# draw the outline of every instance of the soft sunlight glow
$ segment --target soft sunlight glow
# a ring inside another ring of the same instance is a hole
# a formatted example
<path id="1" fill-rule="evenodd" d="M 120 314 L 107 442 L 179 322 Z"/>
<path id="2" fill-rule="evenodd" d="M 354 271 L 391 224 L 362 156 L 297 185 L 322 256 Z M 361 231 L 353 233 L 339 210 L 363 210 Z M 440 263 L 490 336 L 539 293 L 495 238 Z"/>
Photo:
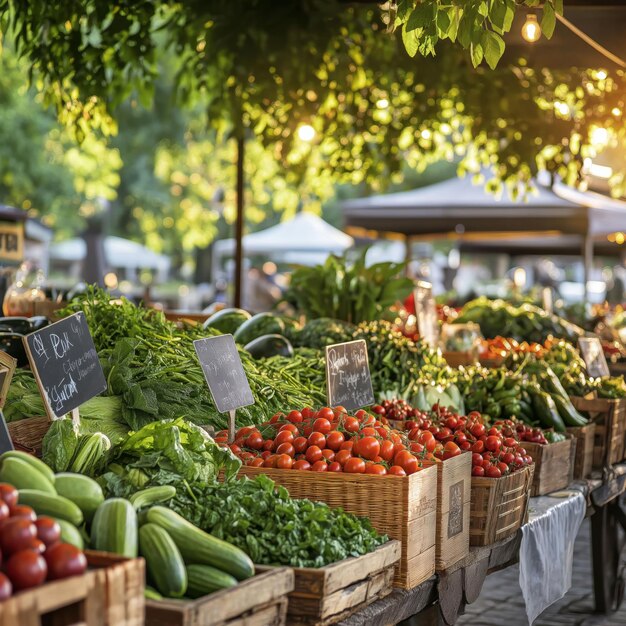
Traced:
<path id="1" fill-rule="evenodd" d="M 599 70 L 596 75 L 599 80 L 604 80 L 608 77 L 608 73 L 604 70 Z"/>
<path id="2" fill-rule="evenodd" d="M 377 108 L 381 109 L 385 109 L 389 107 L 389 103 L 388 99 L 384 98 L 380 98 L 376 103 Z"/>
<path id="3" fill-rule="evenodd" d="M 528 14 L 525 22 L 522 28 L 521 32 L 522 36 L 527 42 L 532 43 L 537 42 L 540 38 L 542 33 L 541 28 L 537 20 L 537 16 L 533 14 Z"/>
<path id="4" fill-rule="evenodd" d="M 622 232 L 618 232 L 615 236 L 615 244 L 616 242 L 619 246 L 620 245 L 624 244 L 626 237 L 624 233 Z"/>
<path id="5" fill-rule="evenodd" d="M 309 142 L 313 141 L 316 134 L 315 130 L 311 125 L 307 124 L 302 124 L 304 125 L 299 126 L 297 132 L 299 138 L 304 141 Z"/>
<path id="6" fill-rule="evenodd" d="M 519 267 L 514 269 L 513 276 L 513 283 L 517 289 L 521 289 L 525 286 L 526 282 L 526 273 L 525 268 Z"/>
<path id="7" fill-rule="evenodd" d="M 271 276 L 272 275 L 276 273 L 277 269 L 277 267 L 275 263 L 270 261 L 268 261 L 263 264 L 262 268 L 264 273 Z"/>
<path id="8" fill-rule="evenodd" d="M 607 129 L 600 127 L 593 127 L 590 133 L 590 138 L 591 144 L 595 147 L 602 147 L 607 145 L 609 140 L 609 132 Z"/>
<path id="9" fill-rule="evenodd" d="M 116 274 L 112 272 L 108 272 L 104 277 L 104 282 L 107 288 L 112 289 L 113 289 L 117 288 L 118 284 L 118 279 Z"/>

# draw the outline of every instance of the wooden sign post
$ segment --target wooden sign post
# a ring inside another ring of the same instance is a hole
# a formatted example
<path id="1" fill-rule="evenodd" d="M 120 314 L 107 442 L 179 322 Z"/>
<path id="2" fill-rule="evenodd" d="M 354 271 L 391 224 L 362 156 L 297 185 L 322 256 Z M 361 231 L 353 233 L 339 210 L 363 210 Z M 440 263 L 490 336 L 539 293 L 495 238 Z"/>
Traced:
<path id="1" fill-rule="evenodd" d="M 330 407 L 342 406 L 351 411 L 370 405 L 374 403 L 374 396 L 370 374 L 367 347 L 365 340 L 358 340 L 350 342 L 326 346 L 326 371 L 328 403 Z"/>
<path id="2" fill-rule="evenodd" d="M 16 368 L 17 360 L 1 350 L 0 352 L 0 454 L 13 449 L 14 447 L 2 411 L 5 404 L 9 387 Z"/>
<path id="3" fill-rule="evenodd" d="M 80 312 L 28 335 L 23 338 L 28 358 L 43 398 L 47 414 L 51 420 L 59 419 L 71 412 L 73 421 L 79 421 L 79 406 L 107 389 L 107 385 L 94 343 L 83 312 Z"/>
<path id="4" fill-rule="evenodd" d="M 229 413 L 229 443 L 235 440 L 236 409 L 254 404 L 254 399 L 234 340 L 232 335 L 228 334 L 194 341 L 194 347 L 218 412 Z"/>
<path id="5" fill-rule="evenodd" d="M 414 291 L 414 297 L 416 321 L 417 329 L 420 336 L 431 348 L 436 349 L 439 343 L 439 329 L 436 305 L 432 292 L 432 285 L 424 281 L 417 281 Z"/>
<path id="6" fill-rule="evenodd" d="M 610 376 L 610 372 L 608 366 L 600 340 L 596 337 L 582 337 L 578 339 L 578 345 L 585 363 L 588 375 L 593 378 Z"/>

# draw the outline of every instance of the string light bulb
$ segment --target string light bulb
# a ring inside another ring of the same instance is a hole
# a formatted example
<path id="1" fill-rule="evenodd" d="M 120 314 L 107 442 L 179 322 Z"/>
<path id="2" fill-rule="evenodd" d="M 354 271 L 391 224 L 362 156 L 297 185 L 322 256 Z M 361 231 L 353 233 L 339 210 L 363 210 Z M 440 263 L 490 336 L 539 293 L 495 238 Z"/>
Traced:
<path id="1" fill-rule="evenodd" d="M 522 37 L 529 43 L 533 43 L 539 40 L 542 33 L 540 24 L 538 22 L 537 17 L 534 13 L 530 13 L 526 15 L 526 20 L 521 30 Z"/>

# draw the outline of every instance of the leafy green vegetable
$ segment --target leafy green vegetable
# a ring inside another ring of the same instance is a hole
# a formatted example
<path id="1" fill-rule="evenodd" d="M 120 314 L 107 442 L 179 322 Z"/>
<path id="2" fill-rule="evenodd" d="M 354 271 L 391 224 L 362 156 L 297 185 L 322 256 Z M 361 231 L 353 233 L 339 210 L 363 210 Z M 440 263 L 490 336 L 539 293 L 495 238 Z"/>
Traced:
<path id="1" fill-rule="evenodd" d="M 42 460 L 56 472 L 63 472 L 67 470 L 76 451 L 80 435 L 78 425 L 74 424 L 72 420 L 67 418 L 52 421 L 42 441 Z"/>

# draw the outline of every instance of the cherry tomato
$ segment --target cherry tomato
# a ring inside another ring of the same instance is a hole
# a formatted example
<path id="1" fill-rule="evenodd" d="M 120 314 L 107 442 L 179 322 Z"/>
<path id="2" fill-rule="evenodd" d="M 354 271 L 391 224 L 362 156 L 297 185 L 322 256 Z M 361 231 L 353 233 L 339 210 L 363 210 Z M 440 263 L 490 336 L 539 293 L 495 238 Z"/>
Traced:
<path id="1" fill-rule="evenodd" d="M 410 444 L 410 451 L 416 454 L 421 454 L 424 450 L 425 449 L 422 443 L 414 442 Z"/>
<path id="2" fill-rule="evenodd" d="M 263 467 L 270 468 L 275 468 L 276 466 L 276 461 L 277 455 L 273 454 L 269 456 L 264 460 L 264 462 Z"/>
<path id="3" fill-rule="evenodd" d="M 235 434 L 236 439 L 242 438 L 240 439 L 245 439 L 249 434 L 255 430 L 254 427 L 246 426 L 248 427 L 243 427 L 238 429 Z"/>
<path id="4" fill-rule="evenodd" d="M 42 556 L 33 550 L 27 549 L 26 550 L 16 551 L 9 559 L 5 567 L 5 571 L 16 590 L 20 590 L 34 587 L 40 585 L 45 581 L 47 574 L 47 566 L 46 562 Z"/>
<path id="5" fill-rule="evenodd" d="M 34 522 L 37 518 L 35 511 L 31 507 L 24 505 L 19 505 L 19 504 L 9 508 L 10 518 L 22 518 Z"/>
<path id="6" fill-rule="evenodd" d="M 499 450 L 501 443 L 500 437 L 495 436 L 491 435 L 486 438 L 485 445 L 486 449 L 490 451 L 495 452 Z"/>
<path id="7" fill-rule="evenodd" d="M 319 460 L 312 465 L 311 470 L 311 471 L 318 472 L 326 472 L 328 468 L 328 464 L 323 460 Z"/>
<path id="8" fill-rule="evenodd" d="M 463 441 L 463 442 L 459 444 L 461 450 L 465 451 L 469 451 L 471 449 L 471 445 L 469 441 Z"/>
<path id="9" fill-rule="evenodd" d="M 10 514 L 10 510 L 8 505 L 4 501 L 0 500 L 0 522 L 1 522 L 9 518 Z"/>
<path id="10" fill-rule="evenodd" d="M 311 465 L 308 461 L 304 460 L 298 460 L 293 464 L 292 469 L 299 470 L 310 470 L 311 466 Z"/>
<path id="11" fill-rule="evenodd" d="M 304 420 L 312 419 L 315 414 L 315 411 L 311 408 L 310 407 L 306 407 L 302 409 L 301 413 Z"/>
<path id="12" fill-rule="evenodd" d="M 345 473 L 364 473 L 366 468 L 365 461 L 356 457 L 352 457 L 347 459 L 343 467 Z"/>
<path id="13" fill-rule="evenodd" d="M 374 436 L 374 437 L 378 434 L 376 429 L 371 427 L 364 427 L 359 433 L 363 436 Z"/>
<path id="14" fill-rule="evenodd" d="M 313 445 L 308 448 L 305 453 L 306 459 L 309 463 L 313 464 L 319 461 L 323 458 L 322 451 L 318 446 Z"/>
<path id="15" fill-rule="evenodd" d="M 0 483 L 0 500 L 4 501 L 9 507 L 17 505 L 18 499 L 18 491 L 13 486 L 6 483 Z"/>
<path id="16" fill-rule="evenodd" d="M 485 475 L 490 478 L 500 478 L 502 474 L 501 470 L 496 466 L 491 464 L 489 464 L 487 468 L 485 470 Z"/>
<path id="17" fill-rule="evenodd" d="M 340 450 L 347 450 L 351 452 L 353 448 L 354 444 L 354 440 L 347 440 L 342 443 L 340 447 Z"/>
<path id="18" fill-rule="evenodd" d="M 269 439 L 265 441 L 264 440 L 263 448 L 261 448 L 265 451 L 270 451 L 273 449 L 274 445 L 274 441 L 273 439 Z"/>
<path id="19" fill-rule="evenodd" d="M 394 465 L 398 465 L 402 467 L 409 476 L 419 470 L 419 464 L 417 459 L 414 455 L 407 451 L 400 451 L 395 455 L 394 460 Z"/>
<path id="20" fill-rule="evenodd" d="M 490 436 L 497 436 L 497 438 L 500 434 L 500 430 L 499 429 L 495 427 L 492 427 L 488 430 L 487 435 Z"/>
<path id="21" fill-rule="evenodd" d="M 313 424 L 313 430 L 322 434 L 325 435 L 329 433 L 331 429 L 331 423 L 329 419 L 318 417 Z"/>
<path id="22" fill-rule="evenodd" d="M 257 432 L 253 432 L 246 437 L 244 444 L 247 447 L 255 450 L 259 450 L 263 449 L 264 440 L 261 434 Z"/>
<path id="23" fill-rule="evenodd" d="M 330 462 L 334 461 L 335 457 L 335 452 L 330 449 L 326 448 L 322 450 L 322 455 L 325 460 L 330 463 Z"/>
<path id="24" fill-rule="evenodd" d="M 380 448 L 380 457 L 385 461 L 391 461 L 393 457 L 394 451 L 394 445 L 391 441 L 387 440 L 381 443 Z"/>
<path id="25" fill-rule="evenodd" d="M 63 543 L 59 543 L 47 549 L 45 557 L 48 568 L 48 576 L 50 580 L 62 579 L 83 574 L 87 567 L 87 561 L 85 556 L 81 550 L 71 544 Z"/>
<path id="26" fill-rule="evenodd" d="M 357 419 L 352 417 L 348 417 L 344 419 L 343 424 L 344 429 L 348 432 L 352 432 L 353 433 L 358 432 L 360 425 Z"/>
<path id="27" fill-rule="evenodd" d="M 503 475 L 509 471 L 509 468 L 507 464 L 501 461 L 497 463 L 497 466 L 500 470 Z"/>
<path id="28" fill-rule="evenodd" d="M 315 415 L 316 419 L 325 419 L 329 422 L 335 418 L 335 414 L 331 408 L 327 407 L 323 407 Z M 342 411 L 345 412 L 345 409 Z"/>
<path id="29" fill-rule="evenodd" d="M 365 473 L 368 474 L 380 475 L 384 475 L 388 474 L 386 469 L 383 465 L 377 464 L 371 464 L 366 467 Z"/>
<path id="30" fill-rule="evenodd" d="M 0 546 L 2 553 L 5 557 L 16 552 L 23 550 L 29 545 L 31 539 L 36 538 L 37 534 L 36 526 L 28 519 L 18 517 L 4 522 L 0 536 Z"/>
<path id="31" fill-rule="evenodd" d="M 310 434 L 307 440 L 308 446 L 316 446 L 322 449 L 326 447 L 326 439 L 325 435 L 320 432 L 315 431 Z"/>
<path id="32" fill-rule="evenodd" d="M 478 453 L 482 453 L 484 450 L 484 442 L 481 440 L 477 440 L 479 441 L 474 442 L 471 447 L 472 452 Z"/>
<path id="33" fill-rule="evenodd" d="M 276 469 L 291 469 L 293 465 L 293 458 L 289 455 L 284 453 L 277 455 L 276 459 L 275 464 Z M 285 445 L 291 445 L 289 444 L 282 444 Z"/>
<path id="34" fill-rule="evenodd" d="M 280 427 L 278 432 L 289 431 L 293 433 L 295 437 L 298 433 L 298 428 L 295 424 L 291 423 L 287 423 L 289 424 L 284 424 Z"/>
<path id="35" fill-rule="evenodd" d="M 481 454 L 477 453 L 472 453 L 472 465 L 477 466 L 482 466 L 483 460 L 483 458 Z"/>
<path id="36" fill-rule="evenodd" d="M 352 456 L 350 451 L 348 450 L 339 450 L 335 455 L 335 462 L 338 462 L 342 467 L 348 459 Z"/>
<path id="37" fill-rule="evenodd" d="M 260 457 L 255 457 L 257 458 L 252 459 L 247 462 L 247 465 L 253 467 L 260 467 L 264 465 L 264 459 Z"/>
<path id="38" fill-rule="evenodd" d="M 482 466 L 476 465 L 472 467 L 472 475 L 481 477 L 485 476 L 485 470 Z"/>
<path id="39" fill-rule="evenodd" d="M 276 436 L 274 440 L 274 445 L 276 449 L 280 444 L 285 443 L 293 443 L 294 439 L 294 435 L 291 431 L 287 430 L 285 431 L 279 432 Z"/>
<path id="40" fill-rule="evenodd" d="M 342 472 L 343 470 L 341 464 L 336 461 L 332 461 L 334 462 L 329 463 L 327 469 L 327 471 L 332 472 Z"/>
<path id="41" fill-rule="evenodd" d="M 261 458 L 265 460 L 266 459 L 273 455 L 272 454 L 271 451 L 267 450 L 264 450 L 261 454 Z"/>
<path id="42" fill-rule="evenodd" d="M 513 463 L 515 459 L 515 458 L 514 454 L 510 452 L 507 452 L 502 455 L 501 460 L 501 461 L 507 465 L 509 465 Z"/>
<path id="43" fill-rule="evenodd" d="M 305 437 L 299 436 L 294 439 L 293 444 L 296 453 L 301 453 L 305 451 L 308 446 L 307 440 Z"/>
<path id="44" fill-rule="evenodd" d="M 356 454 L 368 460 L 372 460 L 380 454 L 380 444 L 376 438 L 371 436 L 366 436 L 356 441 L 354 448 Z"/>
<path id="45" fill-rule="evenodd" d="M 287 420 L 292 423 L 299 423 L 303 421 L 303 415 L 300 411 L 294 410 L 293 410 L 287 415 Z"/>
<path id="46" fill-rule="evenodd" d="M 295 449 L 293 444 L 285 442 L 278 447 L 276 451 L 277 455 L 287 455 L 291 457 L 295 456 Z"/>
<path id="47" fill-rule="evenodd" d="M 405 470 L 401 467 L 397 465 L 394 465 L 389 468 L 388 473 L 389 475 L 400 476 L 406 476 L 406 474 Z"/>
<path id="48" fill-rule="evenodd" d="M 471 426 L 470 432 L 477 438 L 485 434 L 485 428 L 484 424 L 476 423 Z M 468 416 L 469 417 L 472 415 Z"/>
<path id="49" fill-rule="evenodd" d="M 12 595 L 13 590 L 10 579 L 3 573 L 0 573 L 0 601 L 3 601 L 7 599 Z"/>
<path id="50" fill-rule="evenodd" d="M 43 542 L 37 538 L 31 538 L 24 548 L 25 549 L 33 550 L 39 554 L 43 554 L 46 550 L 46 546 Z"/>
<path id="51" fill-rule="evenodd" d="M 459 447 L 456 443 L 452 441 L 447 441 L 444 446 L 444 454 L 448 454 L 452 457 L 461 454 L 461 451 Z"/>
<path id="52" fill-rule="evenodd" d="M 345 440 L 345 437 L 343 433 L 339 431 L 333 431 L 327 434 L 326 440 L 326 444 L 329 449 L 336 451 L 338 451 Z"/>

